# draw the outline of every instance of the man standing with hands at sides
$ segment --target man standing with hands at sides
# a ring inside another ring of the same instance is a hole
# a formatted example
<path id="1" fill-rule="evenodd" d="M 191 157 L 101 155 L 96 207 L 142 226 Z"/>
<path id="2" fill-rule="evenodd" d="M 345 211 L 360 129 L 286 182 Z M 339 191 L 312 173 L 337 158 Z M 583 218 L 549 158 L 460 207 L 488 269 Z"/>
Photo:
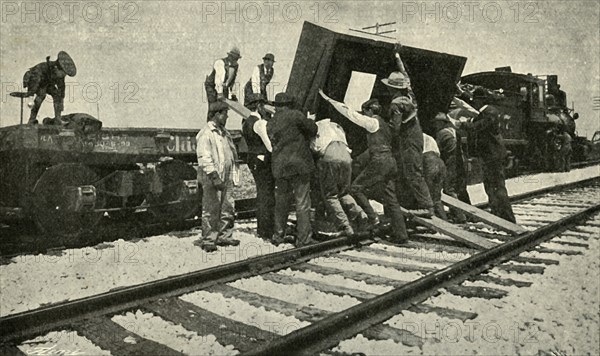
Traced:
<path id="1" fill-rule="evenodd" d="M 247 103 L 251 94 L 257 94 L 261 95 L 264 100 L 268 100 L 267 91 L 267 86 L 270 82 L 273 77 L 274 73 L 273 65 L 275 61 L 273 53 L 267 53 L 263 58 L 263 64 L 258 64 L 254 69 L 251 77 L 246 84 L 244 89 L 245 95 L 244 103 Z"/>
<path id="2" fill-rule="evenodd" d="M 320 95 L 345 117 L 354 123 L 364 128 L 367 132 L 367 142 L 370 159 L 365 168 L 351 184 L 351 193 L 359 205 L 366 213 L 372 226 L 378 224 L 379 220 L 367 197 L 366 192 L 375 190 L 378 195 L 383 197 L 384 210 L 391 220 L 392 228 L 391 241 L 399 244 L 406 243 L 408 239 L 404 218 L 396 196 L 394 179 L 397 175 L 397 166 L 391 150 L 392 133 L 388 123 L 379 115 L 381 108 L 377 99 L 371 99 L 362 104 L 362 114 L 350 109 L 344 104 L 331 99 L 320 90 Z"/>
<path id="3" fill-rule="evenodd" d="M 516 223 L 505 184 L 505 179 L 504 166 L 506 162 L 507 152 L 502 140 L 499 127 L 502 114 L 499 109 L 492 105 L 485 105 L 478 110 L 479 115 L 470 121 L 460 121 L 460 127 L 466 129 L 469 146 L 473 148 L 468 150 L 481 159 L 483 174 L 483 183 L 485 191 L 488 197 L 491 213 L 510 222 Z M 474 109 L 464 102 L 459 103 L 472 110 Z"/>
<path id="4" fill-rule="evenodd" d="M 238 246 L 240 241 L 232 238 L 234 223 L 234 201 L 232 195 L 232 188 L 239 183 L 239 173 L 237 163 L 237 152 L 230 134 L 225 128 L 228 116 L 228 106 L 223 102 L 219 101 L 209 104 L 208 123 L 196 136 L 197 144 L 197 155 L 199 167 L 198 172 L 198 179 L 202 186 L 203 191 L 202 202 L 202 238 L 193 243 L 208 252 L 216 251 L 218 246 Z"/>
<path id="5" fill-rule="evenodd" d="M 288 200 L 291 192 L 295 198 L 298 234 L 295 246 L 299 247 L 315 243 L 312 237 L 312 229 L 310 219 L 310 209 L 311 205 L 310 192 L 310 177 L 315 168 L 311 152 L 308 143 L 316 136 L 318 128 L 315 122 L 305 117 L 301 111 L 293 109 L 294 101 L 292 97 L 285 93 L 278 93 L 275 97 L 274 105 L 276 112 L 267 125 L 267 132 L 273 148 L 272 159 L 272 170 L 275 181 L 275 231 L 273 239 L 274 244 L 284 243 L 290 201 Z"/>
<path id="6" fill-rule="evenodd" d="M 410 79 L 398 52 L 395 55 L 399 70 L 390 74 L 388 78 L 381 80 L 387 86 L 392 96 L 392 100 L 389 107 L 389 114 L 393 135 L 392 151 L 398 166 L 398 178 L 396 182 L 396 191 L 401 205 L 408 209 L 411 214 L 418 216 L 429 218 L 433 216 L 433 203 L 427 186 L 423 176 L 423 161 L 422 157 L 423 147 L 423 133 L 417 115 L 417 108 L 416 99 L 410 84 Z"/>
<path id="7" fill-rule="evenodd" d="M 258 236 L 266 240 L 270 240 L 273 236 L 274 230 L 273 226 L 274 222 L 274 210 L 275 200 L 274 196 L 275 182 L 272 171 L 271 165 L 272 157 L 271 159 L 272 146 L 267 134 L 267 129 L 268 115 L 264 108 L 265 101 L 260 93 L 251 94 L 246 98 L 245 105 L 251 112 L 249 117 L 244 118 L 242 125 L 242 133 L 248 147 L 248 156 L 247 163 L 255 181 L 257 192 L 257 232 Z"/>
<path id="8" fill-rule="evenodd" d="M 214 62 L 211 72 L 205 79 L 205 87 L 207 98 L 209 104 L 224 99 L 229 99 L 237 101 L 237 97 L 232 92 L 232 91 L 238 71 L 238 60 L 242 58 L 238 47 L 234 46 L 227 54 L 227 57 L 218 60 Z"/>

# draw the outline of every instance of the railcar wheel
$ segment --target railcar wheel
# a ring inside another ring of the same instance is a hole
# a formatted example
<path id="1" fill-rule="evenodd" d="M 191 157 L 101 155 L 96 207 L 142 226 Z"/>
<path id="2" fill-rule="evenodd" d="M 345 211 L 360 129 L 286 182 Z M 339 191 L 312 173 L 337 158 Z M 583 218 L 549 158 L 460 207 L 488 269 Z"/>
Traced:
<path id="1" fill-rule="evenodd" d="M 180 221 L 194 217 L 199 210 L 201 199 L 201 187 L 198 187 L 196 194 L 189 195 L 187 189 L 184 184 L 184 180 L 189 181 L 193 181 L 197 179 L 197 172 L 193 167 L 181 161 L 174 160 L 159 163 L 156 168 L 157 173 L 163 188 L 162 193 L 149 195 L 147 202 L 154 206 L 150 206 L 147 210 L 157 218 L 164 221 Z"/>
<path id="2" fill-rule="evenodd" d="M 92 206 L 88 206 L 77 211 L 73 207 L 73 192 L 75 187 L 90 186 L 98 180 L 98 176 L 88 167 L 78 164 L 60 164 L 47 168 L 36 183 L 33 190 L 33 217 L 39 229 L 46 233 L 66 238 L 74 238 L 91 229 L 97 224 L 102 217 L 102 213 L 98 213 L 90 210 L 104 207 L 104 198 L 100 196 L 95 196 Z"/>

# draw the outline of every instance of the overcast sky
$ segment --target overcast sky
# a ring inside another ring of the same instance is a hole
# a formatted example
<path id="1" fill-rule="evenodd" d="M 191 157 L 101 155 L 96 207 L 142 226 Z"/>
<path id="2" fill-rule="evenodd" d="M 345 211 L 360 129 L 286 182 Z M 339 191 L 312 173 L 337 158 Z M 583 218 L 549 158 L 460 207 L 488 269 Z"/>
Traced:
<path id="1" fill-rule="evenodd" d="M 232 44 L 238 44 L 242 53 L 238 80 L 243 86 L 265 53 L 272 52 L 276 56 L 274 92 L 284 89 L 293 60 L 303 21 L 308 21 L 334 29 L 360 28 L 374 24 L 397 21 L 395 37 L 406 45 L 466 56 L 468 60 L 463 74 L 491 70 L 496 67 L 510 65 L 515 72 L 539 74 L 557 74 L 562 87 L 580 114 L 579 132 L 589 136 L 599 128 L 599 111 L 593 111 L 593 97 L 600 97 L 600 6 L 598 1 L 541 1 L 537 2 L 491 1 L 303 1 L 297 2 L 267 1 L 150 1 L 138 2 L 116 1 L 7 1 L 1 0 L 0 46 L 2 94 L 0 110 L 0 127 L 15 124 L 19 122 L 19 101 L 8 96 L 9 91 L 20 90 L 23 73 L 49 55 L 55 60 L 58 52 L 64 49 L 75 59 L 78 69 L 77 77 L 67 78 L 68 88 L 64 112 L 88 112 L 96 117 L 98 111 L 105 126 L 200 128 L 205 123 L 206 109 L 203 81 L 215 59 L 223 57 Z M 40 117 L 53 116 L 50 97 L 40 110 Z M 239 118 L 232 118 L 229 127 L 239 126 Z M 25 121 L 30 113 L 25 107 Z"/>

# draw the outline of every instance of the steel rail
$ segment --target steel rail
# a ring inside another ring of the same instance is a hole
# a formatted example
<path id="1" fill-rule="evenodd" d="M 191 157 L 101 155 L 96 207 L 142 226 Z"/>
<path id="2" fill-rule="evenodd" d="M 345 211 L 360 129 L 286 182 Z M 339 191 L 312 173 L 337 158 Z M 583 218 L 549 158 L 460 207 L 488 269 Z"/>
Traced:
<path id="1" fill-rule="evenodd" d="M 96 295 L 59 303 L 7 316 L 0 318 L 0 343 L 5 343 L 17 340 L 21 340 L 47 332 L 81 319 L 117 312 L 138 306 L 157 297 L 166 297 L 184 294 L 193 291 L 202 289 L 215 284 L 225 283 L 239 279 L 281 269 L 291 265 L 330 253 L 342 251 L 353 247 L 346 237 L 339 237 L 334 239 L 311 245 L 273 253 L 255 257 L 244 260 L 141 284 L 120 288 Z M 376 240 L 363 241 L 369 243 Z"/>
<path id="2" fill-rule="evenodd" d="M 352 248 L 352 245 L 346 237 L 340 237 L 313 245 L 288 250 L 251 258 L 245 260 L 166 278 L 133 286 L 124 287 L 97 295 L 51 305 L 28 311 L 7 316 L 0 318 L 0 343 L 5 343 L 14 340 L 20 340 L 47 332 L 81 319 L 117 312 L 138 306 L 157 297 L 165 297 L 184 294 L 193 291 L 205 288 L 209 286 L 280 269 L 319 256 Z M 594 178 L 583 181 L 571 183 L 558 187 L 552 187 L 553 190 L 573 185 L 580 185 L 599 178 Z M 365 240 L 360 243 L 367 244 L 373 241 Z M 250 199 L 246 199 L 245 204 L 251 203 Z"/>
<path id="3" fill-rule="evenodd" d="M 274 340 L 245 354 L 250 355 L 311 355 L 334 346 L 341 341 L 355 335 L 368 327 L 379 324 L 416 303 L 424 301 L 438 290 L 450 284 L 457 284 L 513 257 L 555 236 L 600 210 L 600 204 L 598 204 L 517 238 L 490 249 L 478 253 L 466 259 L 372 299 L 338 313 L 333 314 L 317 322 Z"/>

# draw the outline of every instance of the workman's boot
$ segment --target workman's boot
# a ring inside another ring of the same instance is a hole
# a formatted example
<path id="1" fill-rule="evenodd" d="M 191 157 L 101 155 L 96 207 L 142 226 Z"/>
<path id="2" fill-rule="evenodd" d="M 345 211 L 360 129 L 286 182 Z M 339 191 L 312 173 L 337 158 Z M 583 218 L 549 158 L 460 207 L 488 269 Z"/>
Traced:
<path id="1" fill-rule="evenodd" d="M 237 246 L 241 243 L 240 242 L 239 240 L 228 237 L 219 237 L 215 242 L 216 245 L 221 246 Z"/>
<path id="2" fill-rule="evenodd" d="M 203 249 L 204 251 L 208 252 L 212 252 L 217 251 L 217 247 L 215 243 L 214 242 L 210 240 L 203 239 L 201 240 L 197 240 L 193 242 L 194 245 L 199 247 Z"/>
<path id="3" fill-rule="evenodd" d="M 434 215 L 434 211 L 433 208 L 426 209 L 422 208 L 424 209 L 414 209 L 408 210 L 408 213 L 415 216 L 420 217 L 426 218 L 430 218 Z"/>

